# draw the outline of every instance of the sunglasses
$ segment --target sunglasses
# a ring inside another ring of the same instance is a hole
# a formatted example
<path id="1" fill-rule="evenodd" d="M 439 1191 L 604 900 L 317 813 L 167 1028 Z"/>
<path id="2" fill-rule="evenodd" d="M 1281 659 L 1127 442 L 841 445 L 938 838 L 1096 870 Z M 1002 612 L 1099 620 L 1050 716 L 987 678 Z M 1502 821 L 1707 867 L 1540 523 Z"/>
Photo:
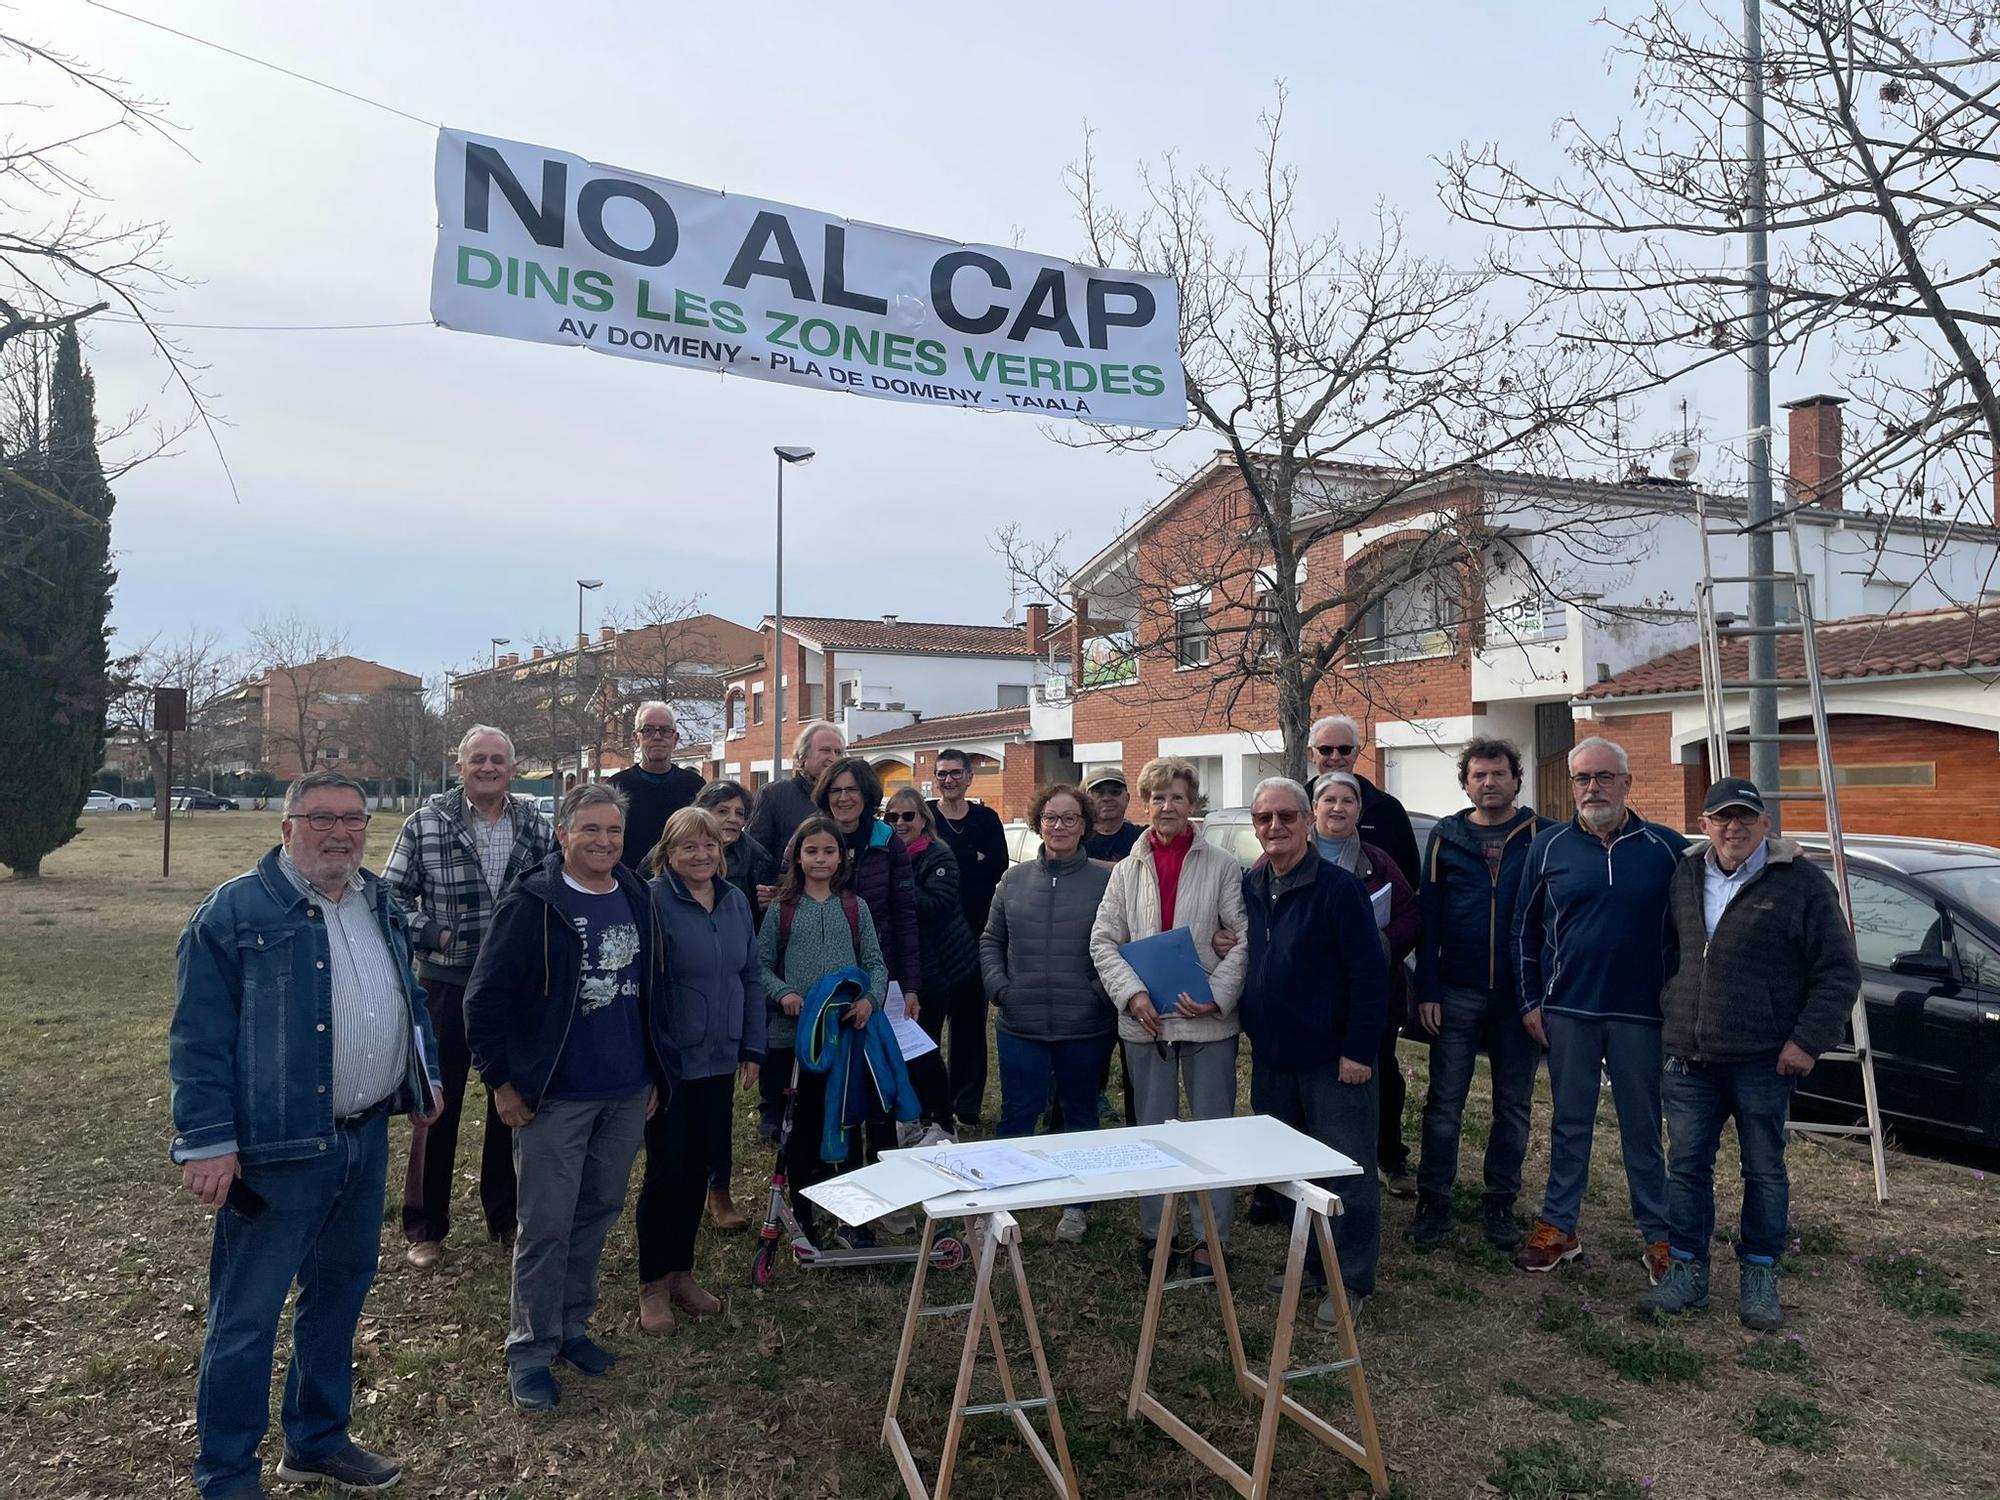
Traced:
<path id="1" fill-rule="evenodd" d="M 916 823 L 920 821 L 920 815 L 914 810 L 893 810 L 886 814 L 886 821 L 893 823 Z"/>
<path id="2" fill-rule="evenodd" d="M 1314 747 L 1317 753 L 1324 756 L 1350 755 L 1358 748 L 1353 744 L 1325 744 Z"/>

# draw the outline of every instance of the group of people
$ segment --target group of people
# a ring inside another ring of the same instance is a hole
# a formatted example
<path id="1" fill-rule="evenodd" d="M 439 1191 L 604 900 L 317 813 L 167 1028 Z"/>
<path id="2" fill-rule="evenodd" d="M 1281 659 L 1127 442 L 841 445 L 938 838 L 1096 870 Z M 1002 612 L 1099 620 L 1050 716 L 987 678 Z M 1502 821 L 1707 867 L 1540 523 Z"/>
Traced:
<path id="1" fill-rule="evenodd" d="M 1461 1119 L 1478 1054 L 1491 1062 L 1493 1118 L 1484 1156 L 1483 1233 L 1530 1272 L 1575 1258 L 1601 1075 L 1609 1075 L 1652 1315 L 1707 1307 L 1716 1145 L 1733 1118 L 1744 1164 L 1738 1310 L 1747 1327 L 1779 1326 L 1775 1271 L 1788 1217 L 1783 1141 L 1791 1087 L 1841 1035 L 1860 974 L 1830 881 L 1770 826 L 1756 787 L 1730 778 L 1709 790 L 1699 842 L 1635 816 L 1624 750 L 1591 738 L 1569 754 L 1576 816 L 1557 824 L 1520 805 L 1521 757 L 1505 740 L 1475 739 L 1457 762 L 1469 807 L 1439 822 L 1420 853 L 1405 809 L 1355 769 L 1363 736 L 1344 715 L 1312 727 L 1312 779 L 1266 778 L 1250 802 L 1260 856 L 1250 869 L 1197 833 L 1198 772 L 1172 756 L 1039 789 L 1027 814 L 1041 850 L 1011 867 L 999 816 L 970 798 L 971 758 L 953 749 L 934 757 L 935 799 L 881 783 L 828 722 L 804 727 L 791 775 L 752 793 L 675 767 L 673 710 L 652 702 L 637 710 L 633 767 L 565 794 L 552 825 L 512 785 L 512 742 L 480 725 L 460 743 L 460 784 L 409 816 L 378 879 L 361 868 L 370 815 L 361 786 L 333 772 L 301 776 L 286 793 L 281 845 L 207 898 L 182 934 L 171 1048 L 175 1158 L 189 1191 L 215 1209 L 208 1326 L 197 1391 L 197 1486 L 211 1499 L 262 1494 L 259 1458 L 277 1326 L 292 1284 L 299 1286 L 278 1478 L 383 1489 L 401 1468 L 350 1437 L 351 1339 L 377 1266 L 391 1113 L 413 1121 L 402 1218 L 413 1268 L 443 1261 L 465 1083 L 475 1070 L 489 1091 L 479 1190 L 488 1234 L 512 1247 L 507 1384 L 524 1411 L 558 1403 L 557 1367 L 600 1376 L 616 1357 L 590 1336 L 602 1249 L 644 1151 L 636 1211 L 640 1327 L 657 1334 L 723 1309 L 692 1274 L 699 1227 L 748 1228 L 730 1195 L 733 1098 L 754 1087 L 762 1137 L 779 1141 L 802 1228 L 821 1236 L 803 1189 L 878 1150 L 986 1130 L 988 1017 L 1000 1080 L 996 1135 L 1097 1128 L 1119 1056 L 1128 1123 L 1229 1117 L 1239 1106 L 1239 1048 L 1249 1041 L 1251 1107 L 1329 1143 L 1366 1169 L 1328 1182 L 1344 1201 L 1334 1240 L 1351 1317 L 1375 1288 L 1384 1190 L 1417 1199 L 1409 1236 L 1428 1247 L 1450 1234 Z M 1176 927 L 1187 928 L 1207 977 L 1206 994 L 1151 995 L 1120 949 Z M 1537 1065 L 1547 1053 L 1552 1097 L 1549 1182 L 1531 1233 L 1516 1218 Z M 1147 1269 L 1163 1233 L 1190 1277 L 1213 1274 L 1204 1216 L 1194 1213 L 1185 1248 L 1155 1198 L 1139 1205 L 1137 1259 Z M 1403 1145 L 1399 1034 L 1432 1046 L 1417 1171 Z M 905 1063 L 888 1016 L 899 1009 L 942 1045 Z M 913 1227 L 899 1217 L 825 1232 L 859 1244 Z M 1064 1209 L 1056 1240 L 1084 1240 L 1092 1213 Z M 1226 1246 L 1235 1195 L 1209 1204 Z M 1276 1219 L 1279 1200 L 1256 1194 L 1248 1217 Z"/>

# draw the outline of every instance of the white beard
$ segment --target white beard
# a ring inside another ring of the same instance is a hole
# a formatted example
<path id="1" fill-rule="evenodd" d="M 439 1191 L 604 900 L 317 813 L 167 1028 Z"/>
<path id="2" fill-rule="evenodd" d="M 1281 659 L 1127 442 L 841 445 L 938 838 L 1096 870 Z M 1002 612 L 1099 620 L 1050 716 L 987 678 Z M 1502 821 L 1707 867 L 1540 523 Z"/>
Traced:
<path id="1" fill-rule="evenodd" d="M 1623 808 L 1603 807 L 1579 808 L 1578 815 L 1583 824 L 1594 833 L 1601 834 L 1615 827 L 1622 820 Z"/>

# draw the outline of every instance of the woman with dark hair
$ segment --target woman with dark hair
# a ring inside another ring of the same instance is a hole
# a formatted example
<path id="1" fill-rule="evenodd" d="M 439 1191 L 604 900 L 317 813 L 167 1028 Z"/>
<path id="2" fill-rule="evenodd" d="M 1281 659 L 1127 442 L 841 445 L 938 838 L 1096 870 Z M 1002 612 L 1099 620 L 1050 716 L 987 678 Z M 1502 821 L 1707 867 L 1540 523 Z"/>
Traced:
<path id="1" fill-rule="evenodd" d="M 1015 864 L 1001 880 L 980 946 L 986 994 L 994 1010 L 1001 1084 L 1000 1136 L 1031 1135 L 1054 1087 L 1070 1130 L 1096 1128 L 1098 1080 L 1116 1035 L 1116 1016 L 1091 957 L 1093 923 L 1112 874 L 1109 866 L 1090 860 L 1081 843 L 1091 815 L 1084 794 L 1072 785 L 1044 787 L 1030 807 L 1030 824 L 1043 838 L 1042 850 L 1034 859 Z M 1087 1204 L 1064 1208 L 1055 1237 L 1064 1243 L 1081 1242 L 1088 1228 Z"/>
<path id="2" fill-rule="evenodd" d="M 760 921 L 764 912 L 757 893 L 774 885 L 777 874 L 776 856 L 745 831 L 754 799 L 739 782 L 723 780 L 707 784 L 695 797 L 693 805 L 713 813 L 721 829 L 724 847 L 723 877 L 750 901 L 753 917 Z M 744 1232 L 750 1226 L 731 1201 L 730 1186 L 733 1167 L 732 1136 L 726 1132 L 718 1142 L 718 1154 L 711 1163 L 707 1208 L 712 1221 L 720 1231 Z M 789 1075 L 789 1057 L 782 1068 L 765 1068 L 759 1078 L 759 1135 L 774 1142 L 781 1122 L 784 1088 Z"/>
<path id="3" fill-rule="evenodd" d="M 934 999 L 979 978 L 978 943 L 964 919 L 958 859 L 938 833 L 931 809 L 915 787 L 904 786 L 889 797 L 883 818 L 904 843 L 912 861 L 922 964 Z M 909 1072 L 928 1120 L 943 1134 L 956 1134 L 952 1092 L 940 1051 L 913 1061 Z M 952 1075 L 967 1073 L 969 1048 L 978 1047 L 983 1070 L 985 1039 L 983 1024 L 973 1035 L 954 1021 L 951 1047 Z M 934 1003 L 921 1011 L 918 1022 L 941 1050 L 948 1006 Z"/>
<path id="4" fill-rule="evenodd" d="M 919 992 L 924 982 L 913 870 L 906 846 L 876 814 L 883 798 L 880 780 L 872 766 L 857 756 L 836 760 L 820 776 L 813 793 L 815 806 L 837 826 L 851 861 L 852 885 L 873 916 L 890 980 L 899 984 L 910 1018 L 920 1018 Z"/>

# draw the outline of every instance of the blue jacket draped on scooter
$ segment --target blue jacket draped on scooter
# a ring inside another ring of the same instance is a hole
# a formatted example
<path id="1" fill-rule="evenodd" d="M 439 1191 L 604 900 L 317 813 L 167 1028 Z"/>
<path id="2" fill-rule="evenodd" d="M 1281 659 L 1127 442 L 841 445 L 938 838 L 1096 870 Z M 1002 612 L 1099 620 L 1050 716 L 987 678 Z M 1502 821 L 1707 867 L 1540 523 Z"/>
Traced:
<path id="1" fill-rule="evenodd" d="M 828 973 L 806 994 L 797 1025 L 797 1056 L 801 1067 L 828 1075 L 827 1098 L 820 1151 L 822 1161 L 841 1164 L 849 1158 L 851 1131 L 864 1123 L 877 1103 L 900 1121 L 916 1120 L 921 1113 L 892 1026 L 880 1005 L 875 1007 L 866 1025 L 858 1029 L 844 1023 L 853 1005 L 868 994 L 869 982 L 866 972 L 850 966 Z"/>

